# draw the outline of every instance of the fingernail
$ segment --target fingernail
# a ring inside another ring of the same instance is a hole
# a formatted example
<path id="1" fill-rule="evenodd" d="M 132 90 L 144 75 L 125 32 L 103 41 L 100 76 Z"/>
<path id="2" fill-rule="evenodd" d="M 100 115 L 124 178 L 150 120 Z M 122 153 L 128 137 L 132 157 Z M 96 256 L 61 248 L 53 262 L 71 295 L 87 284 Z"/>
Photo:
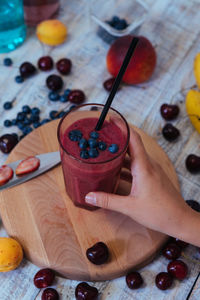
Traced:
<path id="1" fill-rule="evenodd" d="M 87 203 L 94 205 L 96 205 L 96 198 L 95 193 L 90 193 L 86 195 L 85 200 Z"/>

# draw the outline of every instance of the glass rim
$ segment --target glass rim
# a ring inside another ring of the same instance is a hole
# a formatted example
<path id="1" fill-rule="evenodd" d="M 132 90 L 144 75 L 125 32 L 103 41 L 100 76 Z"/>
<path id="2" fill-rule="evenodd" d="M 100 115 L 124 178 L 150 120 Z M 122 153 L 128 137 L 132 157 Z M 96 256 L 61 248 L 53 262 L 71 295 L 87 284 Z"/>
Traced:
<path id="1" fill-rule="evenodd" d="M 130 131 L 129 126 L 126 120 L 121 113 L 120 113 L 115 109 L 111 107 L 108 109 L 110 109 L 115 112 L 121 117 L 124 122 L 126 126 L 127 132 L 127 137 L 125 145 L 121 151 L 115 156 L 114 157 L 104 161 L 96 162 L 92 162 L 84 161 L 74 156 L 67 151 L 64 147 L 61 141 L 59 131 L 60 133 L 60 129 L 65 118 L 72 112 L 73 112 L 82 107 L 93 106 L 97 106 L 104 107 L 104 105 L 103 104 L 93 103 L 89 103 L 87 104 L 83 104 L 73 108 L 62 117 L 58 125 L 57 132 L 57 137 L 59 144 L 65 153 L 73 159 L 81 163 L 86 164 L 94 165 L 99 164 L 103 164 L 114 160 L 117 158 L 127 149 L 130 137 Z"/>

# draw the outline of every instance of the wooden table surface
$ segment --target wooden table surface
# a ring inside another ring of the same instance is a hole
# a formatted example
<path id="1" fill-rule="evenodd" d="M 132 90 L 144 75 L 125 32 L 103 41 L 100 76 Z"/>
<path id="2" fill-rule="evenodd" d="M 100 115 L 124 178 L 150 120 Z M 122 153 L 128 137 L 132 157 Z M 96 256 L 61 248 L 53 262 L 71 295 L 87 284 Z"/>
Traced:
<path id="1" fill-rule="evenodd" d="M 200 200 L 200 175 L 195 176 L 188 173 L 185 167 L 185 159 L 188 154 L 193 153 L 200 154 L 199 146 L 200 138 L 198 133 L 193 128 L 186 115 L 185 106 L 185 89 L 196 83 L 193 74 L 193 61 L 195 56 L 200 50 L 200 0 L 179 0 L 175 1 L 169 0 L 145 0 L 146 4 L 150 7 L 147 19 L 137 31 L 139 35 L 146 36 L 156 48 L 158 58 L 156 71 L 150 81 L 139 86 L 123 86 L 116 96 L 113 106 L 123 114 L 128 121 L 139 127 L 155 138 L 167 153 L 174 164 L 180 181 L 182 194 L 185 200 L 190 199 Z M 107 93 L 102 87 L 102 82 L 110 77 L 106 68 L 105 59 L 109 46 L 96 35 L 96 26 L 88 17 L 87 1 L 80 0 L 66 1 L 62 0 L 59 18 L 67 25 L 69 33 L 68 40 L 61 46 L 53 48 L 41 45 L 35 35 L 35 29 L 29 29 L 26 41 L 20 48 L 8 54 L 0 54 L 0 134 L 15 132 L 20 133 L 17 127 L 5 128 L 3 124 L 5 119 L 13 119 L 24 104 L 41 107 L 41 118 L 48 118 L 50 110 L 63 109 L 66 105 L 59 102 L 52 102 L 48 100 L 48 91 L 45 86 L 46 72 L 42 72 L 20 84 L 15 83 L 14 79 L 18 72 L 18 68 L 22 62 L 29 61 L 36 64 L 39 57 L 49 54 L 55 61 L 63 57 L 70 57 L 73 63 L 72 75 L 64 77 L 65 87 L 70 89 L 78 88 L 83 89 L 87 97 L 87 102 L 105 103 Z M 182 282 L 175 280 L 172 288 L 166 291 L 159 291 L 154 283 L 156 274 L 162 271 L 166 271 L 167 261 L 164 257 L 159 256 L 150 264 L 140 270 L 145 282 L 143 288 L 135 291 L 127 288 L 124 277 L 110 281 L 90 283 L 98 288 L 101 294 L 100 299 L 105 300 L 141 299 L 164 300 L 200 299 L 200 280 L 198 276 L 200 269 L 200 252 L 195 246 L 190 246 L 184 251 L 182 258 L 189 266 L 189 276 Z M 33 277 L 39 268 L 24 259 L 19 268 L 9 273 L 0 273 L 0 300 L 26 300 L 41 299 L 41 291 L 33 285 Z M 180 115 L 174 123 L 181 131 L 181 138 L 175 143 L 169 143 L 162 138 L 161 129 L 164 124 L 159 112 L 160 107 L 163 102 L 172 103 L 178 103 L 181 110 Z M 74 299 L 74 291 L 78 282 L 56 277 L 55 287 L 63 299 Z M 10 110 L 5 111 L 2 104 L 15 98 L 14 107 Z M 12 67 L 3 66 L 4 57 L 11 57 L 14 62 Z M 6 236 L 6 232 L 1 222 L 0 227 L 0 236 Z M 0 164 L 4 163 L 7 157 L 0 152 Z M 111 9 L 110 15 L 114 14 Z M 48 73 L 55 73 L 55 70 Z"/>

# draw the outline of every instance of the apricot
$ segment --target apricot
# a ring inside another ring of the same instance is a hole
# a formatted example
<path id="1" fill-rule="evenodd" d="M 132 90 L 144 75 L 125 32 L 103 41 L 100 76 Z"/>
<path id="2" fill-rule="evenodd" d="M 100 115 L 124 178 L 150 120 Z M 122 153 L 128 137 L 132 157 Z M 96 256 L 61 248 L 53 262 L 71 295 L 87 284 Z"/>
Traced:
<path id="1" fill-rule="evenodd" d="M 137 84 L 142 83 L 149 80 L 154 71 L 156 64 L 156 54 L 155 50 L 150 41 L 146 38 L 142 36 L 138 36 L 139 41 L 125 73 L 123 77 L 123 82 L 129 84 Z M 127 35 L 117 39 L 111 46 L 107 54 L 106 60 L 108 72 L 114 77 L 116 77 L 118 73 L 133 37 L 132 35 Z"/>
<path id="2" fill-rule="evenodd" d="M 18 266 L 21 262 L 23 258 L 23 251 L 21 245 L 15 239 L 6 237 L 0 237 L 0 272 L 7 272 L 13 270 L 18 267 Z"/>
<path id="3" fill-rule="evenodd" d="M 60 21 L 55 19 L 53 20 L 48 20 L 44 21 L 37 25 L 36 34 L 38 38 L 41 42 L 51 46 L 55 46 L 61 44 L 66 40 L 67 34 L 67 27 Z"/>

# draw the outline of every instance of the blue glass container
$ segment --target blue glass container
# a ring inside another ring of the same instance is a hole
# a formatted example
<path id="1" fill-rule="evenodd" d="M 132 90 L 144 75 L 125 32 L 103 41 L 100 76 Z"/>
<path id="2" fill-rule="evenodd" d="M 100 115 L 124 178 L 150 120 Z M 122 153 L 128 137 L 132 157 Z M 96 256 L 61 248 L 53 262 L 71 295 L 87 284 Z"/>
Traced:
<path id="1" fill-rule="evenodd" d="M 24 21 L 23 0 L 0 0 L 0 53 L 3 53 L 8 52 L 13 50 L 23 43 L 26 37 L 26 27 Z"/>

